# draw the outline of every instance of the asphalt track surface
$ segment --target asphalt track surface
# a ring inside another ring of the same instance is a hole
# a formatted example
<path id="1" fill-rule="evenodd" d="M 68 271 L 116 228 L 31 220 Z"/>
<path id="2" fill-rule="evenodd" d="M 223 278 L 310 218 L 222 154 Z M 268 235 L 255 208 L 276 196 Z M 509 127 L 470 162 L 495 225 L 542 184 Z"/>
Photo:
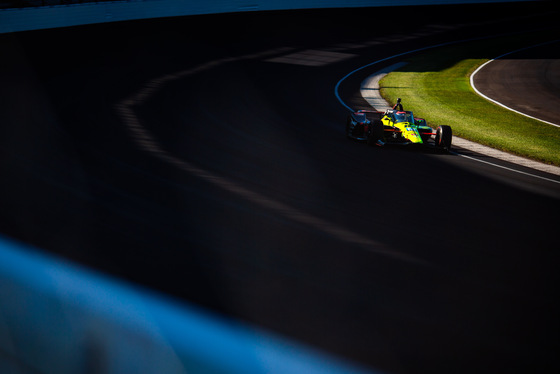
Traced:
<path id="1" fill-rule="evenodd" d="M 557 108 L 560 91 L 560 41 L 526 49 L 516 52 L 495 60 L 486 65 L 475 75 L 474 82 L 477 89 L 485 95 L 508 107 L 520 112 L 555 124 L 560 125 L 560 112 Z"/>
<path id="2" fill-rule="evenodd" d="M 544 17 L 538 5 L 516 4 L 504 12 L 488 7 L 438 8 L 456 16 L 443 19 L 431 7 L 399 9 L 399 15 L 412 21 L 397 29 L 390 28 L 395 9 L 343 10 L 190 17 L 5 35 L 0 40 L 8 58 L 2 59 L 0 158 L 0 233 L 98 270 L 298 340 L 346 359 L 389 373 L 464 372 L 557 372 L 558 286 L 557 213 L 560 207 L 560 179 L 540 172 L 541 179 L 458 156 L 397 148 L 371 148 L 344 138 L 346 111 L 333 94 L 334 85 L 347 73 L 372 61 L 424 46 L 541 25 Z M 366 105 L 359 92 L 360 81 L 374 71 L 363 71 L 345 80 L 339 94 L 352 108 Z M 223 32 L 222 26 L 234 20 L 241 27 Z M 513 22 L 536 11 L 540 16 Z M 355 22 L 374 18 L 376 24 Z"/>

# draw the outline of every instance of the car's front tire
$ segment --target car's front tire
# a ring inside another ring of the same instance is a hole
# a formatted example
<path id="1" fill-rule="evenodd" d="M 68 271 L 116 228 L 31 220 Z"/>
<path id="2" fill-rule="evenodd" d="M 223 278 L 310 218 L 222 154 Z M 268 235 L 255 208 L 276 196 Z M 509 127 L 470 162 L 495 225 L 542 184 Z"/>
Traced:
<path id="1" fill-rule="evenodd" d="M 369 126 L 371 126 L 369 132 L 367 142 L 368 145 L 374 145 L 382 143 L 384 139 L 384 134 L 383 123 L 380 121 L 375 121 Z"/>
<path id="2" fill-rule="evenodd" d="M 452 131 L 450 126 L 442 125 L 437 128 L 435 138 L 435 143 L 436 147 L 440 150 L 447 151 L 451 151 L 452 139 Z"/>
<path id="3" fill-rule="evenodd" d="M 352 139 L 352 133 L 351 120 L 350 116 L 347 117 L 346 128 L 346 135 L 348 139 Z"/>

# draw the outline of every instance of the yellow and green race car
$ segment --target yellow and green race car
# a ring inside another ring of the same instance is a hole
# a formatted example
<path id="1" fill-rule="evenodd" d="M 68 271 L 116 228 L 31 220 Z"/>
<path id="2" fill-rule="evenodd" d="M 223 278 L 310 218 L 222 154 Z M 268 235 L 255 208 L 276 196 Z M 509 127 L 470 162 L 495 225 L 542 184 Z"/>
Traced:
<path id="1" fill-rule="evenodd" d="M 365 140 L 368 144 L 382 146 L 389 144 L 406 145 L 422 145 L 430 147 L 434 147 L 430 140 L 434 136 L 435 149 L 446 151 L 451 150 L 452 138 L 452 131 L 450 126 L 442 125 L 435 130 L 426 124 L 425 120 L 421 118 L 415 118 L 412 112 L 403 110 L 400 97 L 396 105 L 392 108 L 384 112 L 362 111 L 352 113 L 347 124 L 347 133 L 349 137 L 359 140 Z M 364 117 L 364 121 L 355 121 L 360 115 Z M 361 136 L 350 136 L 353 134 Z"/>

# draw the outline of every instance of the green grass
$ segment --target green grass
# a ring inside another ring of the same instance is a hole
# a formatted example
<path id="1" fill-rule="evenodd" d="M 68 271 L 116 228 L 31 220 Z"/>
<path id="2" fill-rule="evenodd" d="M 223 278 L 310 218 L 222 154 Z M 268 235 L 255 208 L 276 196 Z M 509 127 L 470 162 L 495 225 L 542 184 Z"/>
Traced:
<path id="1" fill-rule="evenodd" d="M 551 164 L 560 165 L 560 128 L 517 114 L 490 102 L 476 94 L 470 85 L 470 76 L 475 69 L 488 60 L 504 53 L 528 46 L 543 42 L 543 35 L 534 34 L 467 43 L 435 49 L 410 58 L 406 61 L 407 65 L 387 75 L 380 83 L 382 96 L 393 105 L 400 96 L 406 110 L 414 111 L 415 116 L 425 118 L 430 126 L 451 125 L 454 135 L 509 152 Z M 556 39 L 548 35 L 549 40 Z"/>

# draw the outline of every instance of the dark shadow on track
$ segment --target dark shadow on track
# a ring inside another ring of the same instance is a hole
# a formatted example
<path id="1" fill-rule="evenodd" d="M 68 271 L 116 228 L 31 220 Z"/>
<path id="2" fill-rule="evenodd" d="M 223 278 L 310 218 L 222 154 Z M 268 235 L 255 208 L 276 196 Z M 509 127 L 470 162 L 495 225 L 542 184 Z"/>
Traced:
<path id="1" fill-rule="evenodd" d="M 393 9 L 209 16 L 119 24 L 3 36 L 0 42 L 14 52 L 2 64 L 2 114 L 0 145 L 2 174 L 0 232 L 83 264 L 283 334 L 381 370 L 397 373 L 544 370 L 557 366 L 555 348 L 549 338 L 557 329 L 556 294 L 558 255 L 554 248 L 556 222 L 546 219 L 559 209 L 560 202 L 474 172 L 451 156 L 368 147 L 344 139 L 345 110 L 331 93 L 337 80 L 357 66 L 380 57 L 415 46 L 496 30 L 453 26 L 451 20 L 446 31 L 406 38 L 435 20 L 430 8 L 422 8 L 422 17 L 395 36 L 383 19 Z M 141 124 L 169 154 L 210 174 L 206 179 L 139 148 L 116 107 L 155 78 L 226 59 L 227 63 L 170 82 L 135 109 Z M 278 55 L 310 50 L 336 50 L 353 56 L 331 64 L 313 67 L 237 57 L 285 47 L 291 49 Z M 225 35 L 204 26 L 234 19 L 248 28 Z M 369 18 L 381 21 L 381 26 L 355 30 L 351 20 Z M 67 30 L 84 43 L 68 50 Z M 347 101 L 355 94 L 350 80 L 341 91 Z M 479 14 L 479 7 L 464 7 L 472 13 L 461 13 L 466 21 Z M 398 9 L 410 16 L 419 9 Z M 251 194 L 242 194 L 232 186 L 240 186 Z M 291 21 L 283 34 L 276 30 Z M 214 175 L 230 184 L 217 183 Z M 333 25 L 333 14 L 342 22 Z"/>

